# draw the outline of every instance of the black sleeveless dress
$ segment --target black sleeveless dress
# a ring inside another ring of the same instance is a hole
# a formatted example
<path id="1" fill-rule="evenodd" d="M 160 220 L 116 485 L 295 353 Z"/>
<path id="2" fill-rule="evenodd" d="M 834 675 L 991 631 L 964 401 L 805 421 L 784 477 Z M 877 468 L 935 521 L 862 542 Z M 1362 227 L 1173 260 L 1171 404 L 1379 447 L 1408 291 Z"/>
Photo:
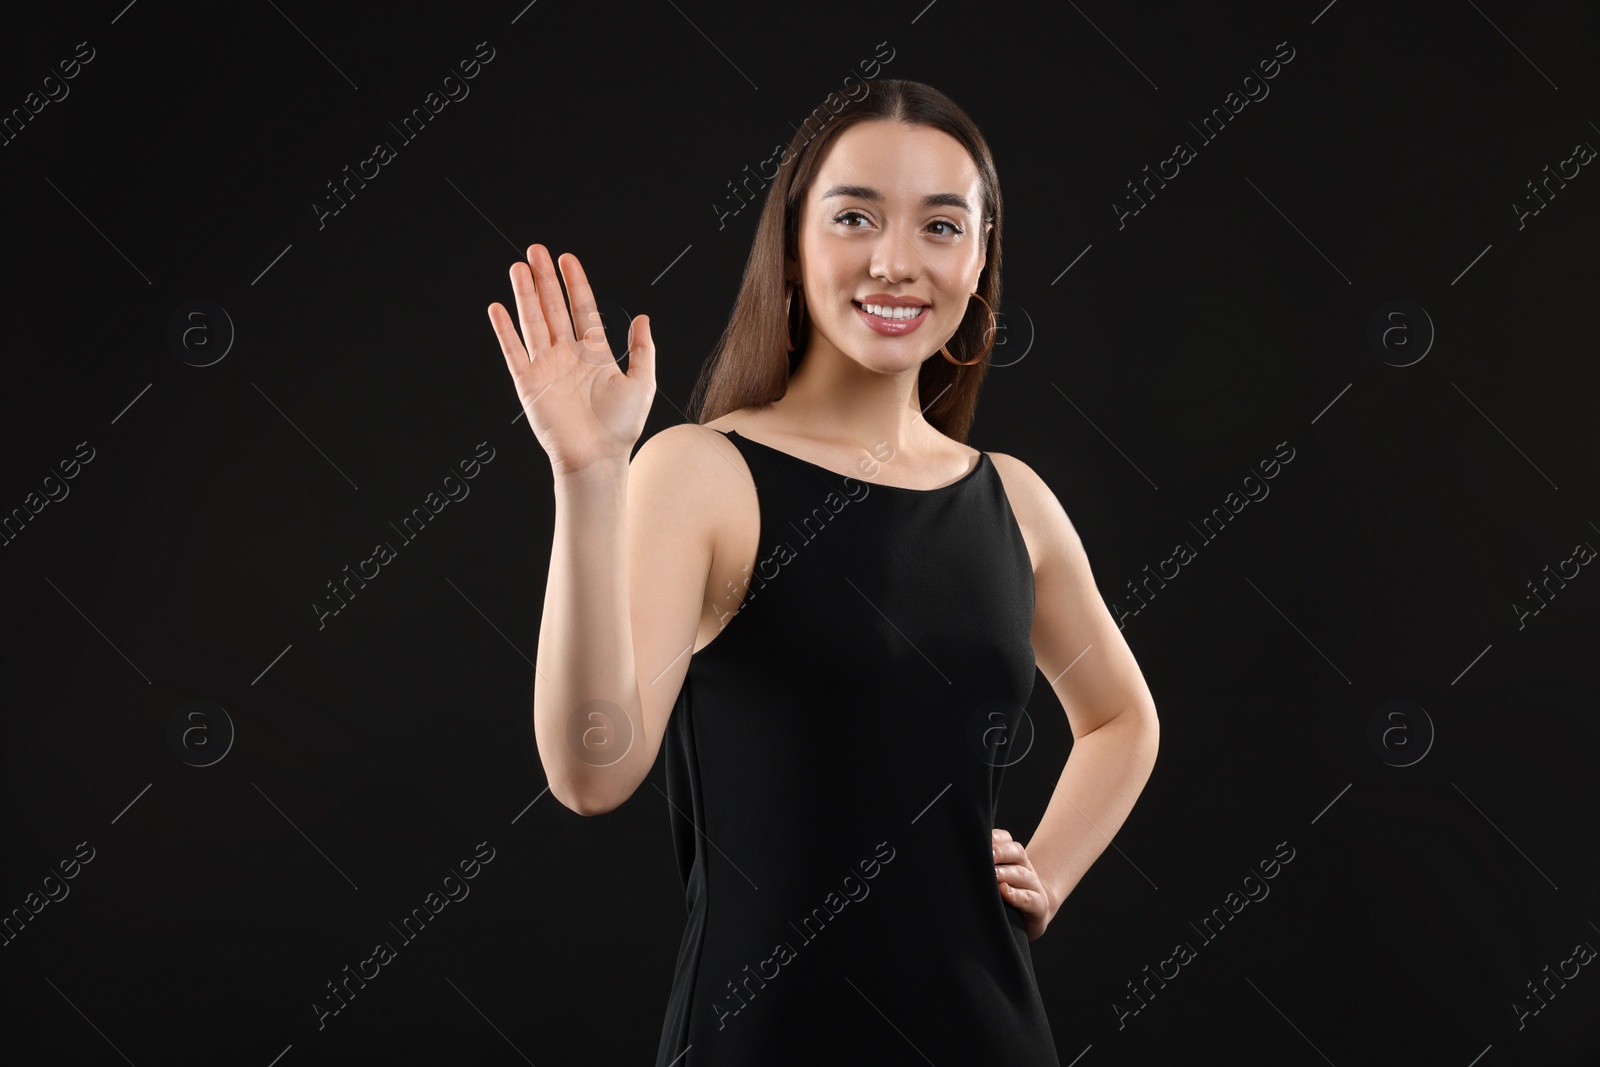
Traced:
<path id="1" fill-rule="evenodd" d="M 1059 1067 L 1020 912 L 1002 900 L 994 872 L 991 831 L 1004 768 L 1023 756 L 1031 739 L 1024 713 L 1036 670 L 1031 641 L 1035 588 L 1029 554 L 990 456 L 956 482 L 927 491 L 880 485 L 839 474 L 728 430 L 754 479 L 760 506 L 759 550 L 747 590 L 723 601 L 732 613 L 711 643 L 693 655 L 664 738 L 670 826 L 689 911 L 655 1067 L 773 1067 L 777 1065 L 975 1065 Z"/>

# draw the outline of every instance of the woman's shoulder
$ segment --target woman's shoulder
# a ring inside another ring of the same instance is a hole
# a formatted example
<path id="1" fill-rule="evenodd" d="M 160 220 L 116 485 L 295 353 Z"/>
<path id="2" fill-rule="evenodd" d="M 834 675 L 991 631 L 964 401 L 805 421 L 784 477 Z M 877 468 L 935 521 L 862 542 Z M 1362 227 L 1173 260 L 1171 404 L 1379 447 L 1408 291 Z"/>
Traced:
<path id="1" fill-rule="evenodd" d="M 1024 514 L 1035 516 L 1052 508 L 1060 509 L 1060 505 L 1054 493 L 1040 475 L 1027 463 L 1012 455 L 999 452 L 987 452 L 1004 485 L 1009 499 L 1020 520 Z"/>
<path id="2" fill-rule="evenodd" d="M 665 427 L 639 445 L 630 464 L 630 478 L 635 472 L 651 478 L 658 474 L 681 489 L 701 485 L 727 469 L 726 458 L 737 449 L 720 431 L 729 428 L 720 419 L 704 424 L 687 422 Z"/>
<path id="3" fill-rule="evenodd" d="M 1027 543 L 1036 573 L 1041 564 L 1060 553 L 1064 546 L 1079 545 L 1078 535 L 1060 500 L 1044 479 L 1028 463 L 1010 454 L 989 452 L 993 467 L 1000 476 L 1009 504 Z"/>
<path id="4" fill-rule="evenodd" d="M 748 423 L 748 415 L 758 409 L 747 408 L 725 414 L 702 423 L 685 422 L 663 428 L 641 444 L 633 457 L 635 465 L 643 460 L 647 468 L 668 467 L 677 468 L 683 475 L 692 475 L 702 470 L 713 471 L 728 466 L 717 459 L 719 453 L 724 457 L 737 454 L 736 446 L 726 437 L 727 431 L 744 428 Z"/>

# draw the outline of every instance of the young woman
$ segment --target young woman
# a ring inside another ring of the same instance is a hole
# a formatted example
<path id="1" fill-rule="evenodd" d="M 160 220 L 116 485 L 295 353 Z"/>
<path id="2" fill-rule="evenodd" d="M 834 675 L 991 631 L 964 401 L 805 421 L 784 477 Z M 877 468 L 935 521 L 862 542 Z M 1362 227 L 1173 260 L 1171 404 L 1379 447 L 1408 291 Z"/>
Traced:
<path id="1" fill-rule="evenodd" d="M 908 1063 L 1058 1065 L 1029 950 L 1129 814 L 1153 767 L 1159 736 L 1153 697 L 1096 588 L 1080 541 L 1056 497 L 1023 461 L 966 445 L 1000 302 L 1001 196 L 990 151 L 975 125 L 949 98 L 922 83 L 884 79 L 820 126 L 798 130 L 770 185 L 732 319 L 694 391 L 692 421 L 655 434 L 629 462 L 655 390 L 655 349 L 647 315 L 631 323 L 626 374 L 613 362 L 587 278 L 574 255 L 556 264 L 540 244 L 510 270 L 523 338 L 500 303 L 488 310 L 530 424 L 552 462 L 557 517 L 533 691 L 536 743 L 553 795 L 580 814 L 609 812 L 636 791 L 665 747 L 668 812 L 689 912 L 658 1050 L 657 1067 Z M 1041 669 L 1066 713 L 1075 743 L 1036 833 L 1026 845 L 993 823 L 1002 775 L 1032 741 L 1024 708 Z"/>

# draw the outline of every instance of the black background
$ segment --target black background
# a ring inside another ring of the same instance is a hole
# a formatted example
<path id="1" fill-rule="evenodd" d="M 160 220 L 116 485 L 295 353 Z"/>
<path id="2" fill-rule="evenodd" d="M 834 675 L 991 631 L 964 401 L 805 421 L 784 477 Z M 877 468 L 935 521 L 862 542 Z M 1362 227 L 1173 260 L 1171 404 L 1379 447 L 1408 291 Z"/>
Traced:
<path id="1" fill-rule="evenodd" d="M 7 1049 L 42 1063 L 650 1063 L 685 916 L 660 793 L 647 784 L 614 813 L 582 819 L 545 794 L 529 709 L 553 518 L 550 466 L 520 412 L 484 308 L 511 299 L 506 269 L 532 241 L 581 255 L 601 300 L 653 319 L 660 387 L 644 437 L 683 420 L 690 384 L 726 321 L 758 212 L 717 220 L 728 189 L 885 41 L 894 54 L 879 75 L 928 81 L 957 99 L 991 140 L 1006 200 L 1004 332 L 970 443 L 1032 464 L 1073 517 L 1108 602 L 1187 539 L 1199 555 L 1125 626 L 1162 718 L 1161 756 L 1135 811 L 1032 951 L 1063 1064 L 1600 1063 L 1600 976 L 1588 965 L 1520 1028 L 1513 1004 L 1582 942 L 1600 947 L 1594 567 L 1587 567 L 1518 627 L 1528 583 L 1600 536 L 1595 433 L 1598 178 L 1589 165 L 1519 227 L 1528 182 L 1599 139 L 1597 5 L 1311 3 L 980 5 L 954 2 L 722 9 L 694 0 L 619 6 L 551 1 L 323 9 L 286 0 L 219 7 L 115 1 L 12 13 L 1 43 L 0 107 L 9 113 L 86 40 L 95 58 L 0 151 L 4 187 L 5 515 L 88 441 L 95 458 L 0 549 L 6 624 L 4 915 L 86 840 L 95 858 L 0 950 Z M 496 858 L 322 1030 L 311 1003 L 483 841 Z M 1269 88 L 1120 229 L 1113 205 L 1282 43 L 1295 50 Z M 999 824 L 1028 839 L 1071 743 L 1062 709 L 1041 678 L 1029 711 L 1039 739 L 1008 776 Z M 167 344 L 169 320 L 192 299 L 221 305 L 237 333 L 225 359 L 196 368 Z M 183 763 L 167 726 L 195 698 L 224 708 L 236 734 L 226 757 L 204 768 Z M 1296 456 L 1214 542 L 1190 530 L 1282 441 Z M 389 531 L 482 442 L 495 456 L 413 544 Z M 390 128 L 486 40 L 495 58 L 409 145 Z M 1212 944 L 1191 929 L 1283 841 L 1295 857 Z M 385 538 L 399 556 L 320 630 L 311 603 Z M 312 203 L 381 139 L 398 157 L 319 229 Z M 1187 939 L 1199 954 L 1139 1014 L 1126 985 Z M 1366 740 L 1375 711 L 1392 699 L 1425 708 L 1432 742 L 1418 713 L 1383 753 Z M 1387 359 L 1368 343 L 1369 320 L 1392 300 L 1422 309 L 1405 318 Z"/>

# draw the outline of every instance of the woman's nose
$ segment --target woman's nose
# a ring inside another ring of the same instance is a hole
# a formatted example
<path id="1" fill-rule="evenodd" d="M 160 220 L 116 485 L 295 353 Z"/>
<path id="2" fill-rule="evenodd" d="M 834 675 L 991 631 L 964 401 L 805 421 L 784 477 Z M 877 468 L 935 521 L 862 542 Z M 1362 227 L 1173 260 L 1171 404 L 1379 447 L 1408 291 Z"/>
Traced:
<path id="1" fill-rule="evenodd" d="M 896 224 L 887 224 L 874 241 L 871 267 L 873 275 L 889 281 L 898 281 L 915 275 L 917 251 L 911 238 Z"/>

